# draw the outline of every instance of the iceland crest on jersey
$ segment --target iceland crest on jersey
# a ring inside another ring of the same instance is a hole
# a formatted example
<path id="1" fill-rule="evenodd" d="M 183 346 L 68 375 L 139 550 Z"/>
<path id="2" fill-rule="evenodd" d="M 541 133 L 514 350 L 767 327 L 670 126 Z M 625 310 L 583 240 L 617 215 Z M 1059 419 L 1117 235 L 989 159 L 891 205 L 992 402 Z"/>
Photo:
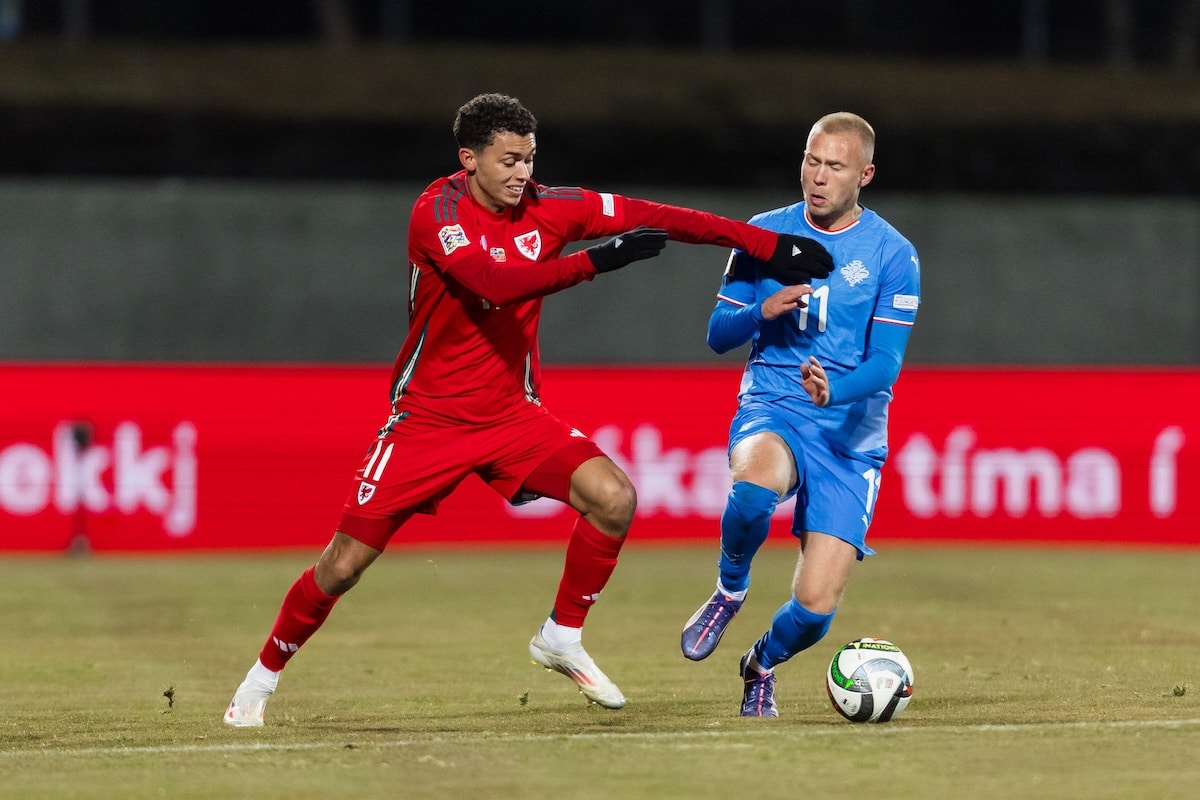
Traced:
<path id="1" fill-rule="evenodd" d="M 841 268 L 840 273 L 849 286 L 854 286 L 868 278 L 870 274 L 862 261 L 857 258 Z"/>

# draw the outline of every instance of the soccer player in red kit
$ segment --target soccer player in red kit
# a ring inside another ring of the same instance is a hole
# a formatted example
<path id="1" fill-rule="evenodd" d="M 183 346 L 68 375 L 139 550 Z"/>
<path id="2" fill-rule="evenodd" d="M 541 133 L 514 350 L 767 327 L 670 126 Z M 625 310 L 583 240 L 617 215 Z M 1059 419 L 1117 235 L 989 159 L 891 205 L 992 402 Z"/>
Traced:
<path id="1" fill-rule="evenodd" d="M 286 663 L 324 622 L 338 598 L 351 588 L 413 513 L 431 514 L 462 480 L 473 473 L 514 503 L 545 495 L 567 504 L 579 512 L 567 544 L 564 568 L 551 613 L 529 643 L 534 662 L 571 678 L 589 701 L 614 710 L 627 702 L 618 687 L 600 670 L 581 644 L 583 621 L 612 573 L 636 506 L 635 490 L 627 476 L 586 436 L 551 414 L 540 402 L 537 333 L 542 297 L 636 261 L 657 256 L 669 240 L 740 248 L 759 260 L 765 273 L 792 284 L 829 274 L 833 262 L 814 240 L 774 232 L 703 212 L 579 188 L 550 188 L 532 182 L 536 120 L 515 98 L 485 93 L 462 105 L 453 124 L 462 170 L 432 183 L 415 202 L 409 225 L 408 331 L 391 377 L 391 412 L 357 470 L 335 534 L 313 567 L 305 570 L 287 593 L 269 636 L 227 709 L 224 722 L 237 727 L 262 726 L 265 706 Z M 606 242 L 564 257 L 560 253 L 571 242 L 616 235 Z"/>

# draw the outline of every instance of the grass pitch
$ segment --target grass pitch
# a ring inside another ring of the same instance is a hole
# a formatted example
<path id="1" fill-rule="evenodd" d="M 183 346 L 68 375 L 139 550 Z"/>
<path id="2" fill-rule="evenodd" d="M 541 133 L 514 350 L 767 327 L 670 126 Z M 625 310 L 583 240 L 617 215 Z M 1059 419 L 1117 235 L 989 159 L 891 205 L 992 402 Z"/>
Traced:
<path id="1" fill-rule="evenodd" d="M 285 672 L 261 730 L 232 730 L 220 722 L 225 705 L 267 634 L 284 591 L 315 555 L 51 558 L 6 556 L 0 572 L 0 798 L 519 798 L 730 798 L 861 792 L 888 798 L 1192 798 L 1200 785 L 1200 552 L 1148 550 L 932 548 L 879 543 L 880 555 L 861 564 L 827 639 L 778 670 L 779 720 L 738 718 L 737 661 L 785 597 L 794 559 L 791 546 L 771 545 L 758 555 L 750 598 L 715 655 L 700 664 L 678 654 L 678 631 L 714 581 L 716 549 L 631 545 L 589 621 L 585 644 L 630 700 L 620 712 L 589 706 L 566 679 L 530 665 L 526 643 L 549 609 L 563 557 L 558 549 L 432 551 L 396 546 L 374 565 Z M 900 718 L 884 725 L 853 725 L 836 716 L 824 694 L 824 668 L 838 645 L 860 636 L 887 637 L 905 649 L 917 673 L 914 699 Z"/>

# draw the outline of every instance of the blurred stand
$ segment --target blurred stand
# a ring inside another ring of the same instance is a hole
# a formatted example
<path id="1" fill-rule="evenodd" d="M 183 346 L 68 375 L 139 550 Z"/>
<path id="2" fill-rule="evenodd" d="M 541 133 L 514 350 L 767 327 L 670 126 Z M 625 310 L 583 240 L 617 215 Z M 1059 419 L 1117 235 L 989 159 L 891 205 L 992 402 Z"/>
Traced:
<path id="1" fill-rule="evenodd" d="M 91 32 L 91 5 L 90 0 L 62 0 L 62 23 L 63 37 L 67 42 L 76 43 L 89 40 Z"/>
<path id="2" fill-rule="evenodd" d="M 0 41 L 10 41 L 18 38 L 21 31 L 23 15 L 22 0 L 0 0 Z"/>
<path id="3" fill-rule="evenodd" d="M 1173 40 L 1170 49 L 1171 64 L 1180 72 L 1194 72 L 1200 62 L 1200 0 L 1181 0 L 1172 28 Z"/>
<path id="4" fill-rule="evenodd" d="M 847 51 L 891 57 L 1009 61 L 1039 67 L 1055 63 L 1095 61 L 1117 71 L 1164 63 L 1177 70 L 1195 70 L 1200 49 L 1200 0 L 1084 0 L 1071 4 L 1040 0 L 1019 0 L 1014 4 L 967 4 L 936 0 L 914 7 L 889 0 L 847 0 L 822 11 L 820 37 L 811 33 L 812 13 L 801 4 L 752 4 L 721 0 L 697 0 L 691 3 L 650 4 L 634 0 L 610 0 L 604 10 L 609 18 L 623 20 L 621 25 L 602 25 L 585 5 L 530 0 L 523 23 L 504 34 L 512 45 L 627 46 L 690 49 L 709 54 L 774 50 L 806 55 Z M 447 4 L 419 4 L 409 0 L 313 0 L 298 4 L 245 3 L 238 0 L 174 0 L 170 3 L 120 0 L 62 0 L 34 3 L 23 0 L 0 0 L 0 40 L 58 36 L 70 43 L 105 39 L 274 42 L 314 40 L 333 50 L 349 50 L 377 43 L 488 42 L 509 23 L 507 7 L 479 0 Z"/>
<path id="5" fill-rule="evenodd" d="M 312 0 L 319 30 L 320 39 L 326 46 L 336 50 L 345 50 L 353 46 L 356 40 L 354 17 L 347 0 Z"/>
<path id="6" fill-rule="evenodd" d="M 380 36 L 383 41 L 394 43 L 403 43 L 411 41 L 413 37 L 413 3 L 409 0 L 380 0 Z"/>

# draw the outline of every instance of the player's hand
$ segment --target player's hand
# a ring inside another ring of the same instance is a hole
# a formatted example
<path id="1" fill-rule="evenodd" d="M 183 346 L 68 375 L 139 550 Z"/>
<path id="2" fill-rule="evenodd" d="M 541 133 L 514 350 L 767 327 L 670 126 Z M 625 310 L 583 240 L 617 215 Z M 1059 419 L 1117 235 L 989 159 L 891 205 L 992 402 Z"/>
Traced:
<path id="1" fill-rule="evenodd" d="M 640 227 L 626 233 L 621 234 L 602 244 L 587 248 L 586 252 L 598 273 L 610 272 L 625 266 L 635 261 L 656 257 L 664 249 L 669 237 L 667 230 L 645 227 Z"/>
<path id="2" fill-rule="evenodd" d="M 786 286 L 763 301 L 760 310 L 764 321 L 772 320 L 803 307 L 807 307 L 807 302 L 802 298 L 813 293 L 811 286 L 800 284 Z"/>
<path id="3" fill-rule="evenodd" d="M 821 243 L 813 239 L 790 234 L 780 233 L 773 253 L 769 261 L 765 262 L 765 273 L 786 285 L 791 285 L 808 282 L 815 278 L 823 278 L 828 276 L 834 268 L 833 259 Z"/>
<path id="4" fill-rule="evenodd" d="M 810 356 L 807 363 L 801 364 L 800 368 L 803 387 L 809 395 L 813 403 L 818 407 L 824 407 L 829 404 L 831 397 L 827 374 L 822 366 L 815 357 Z"/>

